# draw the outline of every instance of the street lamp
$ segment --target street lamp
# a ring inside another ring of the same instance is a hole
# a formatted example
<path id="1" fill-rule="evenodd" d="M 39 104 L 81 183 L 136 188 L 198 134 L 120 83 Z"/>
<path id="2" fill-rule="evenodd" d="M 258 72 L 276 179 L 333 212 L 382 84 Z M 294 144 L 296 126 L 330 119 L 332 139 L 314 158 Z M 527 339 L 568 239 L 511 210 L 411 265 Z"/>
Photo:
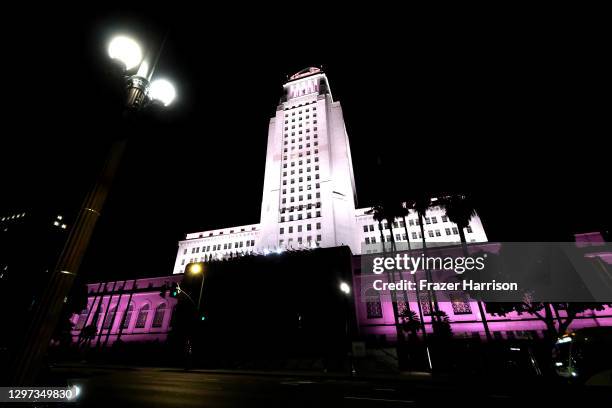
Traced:
<path id="1" fill-rule="evenodd" d="M 120 35 L 113 38 L 110 42 L 108 48 L 108 53 L 111 58 L 117 60 L 123 64 L 124 68 L 128 71 L 134 68 L 140 64 L 143 58 L 141 47 L 136 41 L 129 37 Z"/>
<path id="2" fill-rule="evenodd" d="M 111 59 L 119 61 L 122 65 L 124 69 L 123 74 L 127 87 L 127 99 L 126 104 L 127 108 L 137 110 L 145 106 L 154 101 L 159 101 L 166 107 L 173 102 L 176 97 L 176 91 L 174 86 L 168 79 L 157 79 L 152 81 L 152 78 L 162 46 L 158 51 L 152 64 L 151 62 L 154 53 L 150 51 L 145 58 L 139 44 L 131 38 L 123 35 L 120 35 L 113 38 L 110 42 L 108 48 L 108 54 Z M 138 68 L 135 74 L 131 73 L 134 68 Z"/>
<path id="3" fill-rule="evenodd" d="M 351 288 L 349 284 L 341 280 L 339 287 L 340 291 L 344 294 L 345 310 L 345 333 L 348 349 L 348 353 L 349 361 L 350 365 L 351 375 L 355 375 L 356 371 L 354 365 L 352 351 L 352 344 L 350 340 L 349 329 L 349 325 L 350 307 L 349 300 L 351 292 Z"/>
<path id="4" fill-rule="evenodd" d="M 173 102 L 176 96 L 176 92 L 174 87 L 171 82 L 165 79 L 158 79 L 151 82 L 148 93 L 149 97 L 153 100 L 159 101 L 165 106 L 167 106 Z"/>
<path id="5" fill-rule="evenodd" d="M 340 283 L 340 289 L 344 294 L 349 295 L 351 291 L 350 286 L 344 281 Z"/>
<path id="6" fill-rule="evenodd" d="M 64 306 L 64 300 L 69 294 L 92 236 L 96 222 L 101 213 L 126 145 L 126 138 L 114 142 L 97 180 L 90 192 L 86 197 L 68 235 L 67 240 L 42 295 L 30 320 L 28 334 L 15 354 L 11 366 L 10 382 L 14 385 L 31 385 L 35 380 L 38 372 L 43 365 L 44 357 Z M 151 94 L 149 86 L 163 46 L 154 52 L 148 51 L 145 56 L 138 42 L 129 37 L 120 34 L 109 42 L 107 50 L 110 58 L 121 63 L 123 77 L 127 90 L 126 109 L 131 112 L 138 111 L 154 100 L 159 100 L 166 106 L 174 100 L 176 93 L 171 83 L 166 81 L 154 86 Z M 60 223 L 61 217 L 56 220 L 60 228 L 66 229 L 66 224 Z"/>
<path id="7" fill-rule="evenodd" d="M 205 276 L 203 272 L 204 271 L 203 264 L 201 263 L 192 263 L 189 268 L 189 272 L 194 275 L 198 275 L 198 274 L 202 273 L 201 285 L 198 299 L 197 310 L 199 315 L 200 313 L 201 305 L 201 301 Z"/>

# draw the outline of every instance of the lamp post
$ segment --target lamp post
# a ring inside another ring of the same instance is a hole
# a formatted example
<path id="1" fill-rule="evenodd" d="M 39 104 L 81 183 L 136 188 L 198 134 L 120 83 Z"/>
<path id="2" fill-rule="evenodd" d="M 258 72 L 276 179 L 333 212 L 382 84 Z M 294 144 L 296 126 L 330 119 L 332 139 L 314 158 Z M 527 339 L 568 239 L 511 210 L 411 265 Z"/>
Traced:
<path id="1" fill-rule="evenodd" d="M 47 285 L 34 311 L 24 341 L 16 352 L 11 365 L 10 378 L 12 385 L 33 385 L 44 360 L 51 337 L 61 315 L 61 312 L 72 287 L 90 240 L 114 179 L 126 145 L 126 138 L 122 138 L 113 143 L 106 160 L 93 187 L 85 198 Z M 174 100 L 176 93 L 170 83 L 165 80 L 151 81 L 162 47 L 156 53 L 155 61 L 151 64 L 149 56 L 143 58 L 143 51 L 136 41 L 126 36 L 117 36 L 111 40 L 108 46 L 108 54 L 111 59 L 120 63 L 122 67 L 122 75 L 126 85 L 126 97 L 125 108 L 126 114 L 138 111 L 153 101 L 160 101 L 165 107 Z M 130 73 L 137 68 L 136 74 Z"/>
<path id="2" fill-rule="evenodd" d="M 352 345 L 350 337 L 349 326 L 350 306 L 349 301 L 351 294 L 351 288 L 349 284 L 343 281 L 341 281 L 339 285 L 339 290 L 343 293 L 344 297 L 345 309 L 345 335 L 347 343 L 349 360 L 351 375 L 355 375 L 356 371 L 354 365 L 352 349 Z"/>
<path id="3" fill-rule="evenodd" d="M 203 265 L 202 263 L 193 263 L 189 268 L 189 272 L 194 275 L 202 274 L 202 276 L 199 294 L 197 306 L 197 310 L 199 316 L 200 314 L 201 306 L 201 302 L 205 277 Z"/>

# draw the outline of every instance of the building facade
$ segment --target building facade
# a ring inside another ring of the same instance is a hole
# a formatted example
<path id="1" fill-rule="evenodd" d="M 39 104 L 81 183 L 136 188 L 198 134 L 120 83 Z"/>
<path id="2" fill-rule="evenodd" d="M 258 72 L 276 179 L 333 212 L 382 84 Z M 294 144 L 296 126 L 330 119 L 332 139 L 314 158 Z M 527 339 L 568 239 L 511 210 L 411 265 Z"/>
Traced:
<path id="1" fill-rule="evenodd" d="M 88 296 L 87 306 L 78 314 L 73 315 L 71 321 L 73 325 L 72 336 L 75 343 L 85 343 L 90 346 L 111 346 L 118 340 L 125 342 L 165 342 L 171 329 L 172 317 L 178 300 L 170 296 L 170 288 L 172 284 L 182 281 L 182 275 L 173 275 L 164 277 L 135 279 L 87 284 Z M 82 330 L 91 326 L 93 330 Z M 85 335 L 88 331 L 92 335 Z"/>
<path id="2" fill-rule="evenodd" d="M 428 247 L 447 247 L 461 240 L 457 225 L 450 221 L 441 207 L 433 204 L 422 220 L 412 211 L 389 226 L 387 222 L 377 223 L 370 208 L 358 208 L 350 147 L 340 102 L 333 99 L 326 73 L 317 68 L 308 68 L 292 75 L 283 86 L 283 94 L 274 116 L 269 123 L 265 171 L 259 223 L 189 233 L 178 244 L 178 250 L 171 276 L 157 278 L 90 284 L 89 306 L 73 318 L 75 341 L 82 340 L 82 328 L 93 325 L 98 336 L 93 343 L 111 344 L 120 338 L 126 341 L 163 341 L 171 329 L 171 318 L 177 299 L 167 299 L 160 291 L 164 284 L 181 281 L 186 268 L 190 263 L 222 260 L 247 255 L 264 255 L 291 250 L 347 246 L 354 256 L 353 281 L 356 323 L 360 336 L 395 340 L 395 324 L 392 303 L 376 294 L 366 298 L 357 288 L 367 286 L 370 277 L 358 273 L 361 254 L 384 252 L 384 244 L 395 241 L 398 249 L 420 249 L 424 240 Z M 475 302 L 464 296 L 459 296 L 440 303 L 440 307 L 451 319 L 453 333 L 460 336 L 484 338 L 482 321 Z M 503 338 L 526 336 L 537 337 L 546 329 L 544 324 L 533 316 L 524 315 L 487 316 L 491 330 L 496 337 Z M 606 308 L 602 311 L 583 314 L 576 319 L 571 328 L 596 325 L 612 325 L 612 310 Z M 474 215 L 464 233 L 469 246 L 487 243 L 487 237 L 479 217 Z M 430 302 L 410 297 L 401 307 L 424 311 L 423 320 L 431 331 Z M 590 245 L 599 239 L 590 233 L 575 238 L 582 245 Z M 612 260 L 608 254 L 601 258 L 606 265 L 612 264 Z M 421 235 L 421 221 L 425 235 Z"/>
<path id="3" fill-rule="evenodd" d="M 292 75 L 283 86 L 283 93 L 275 115 L 269 122 L 266 159 L 260 221 L 256 224 L 190 233 L 179 243 L 173 273 L 182 273 L 188 263 L 253 253 L 346 245 L 356 254 L 381 250 L 380 233 L 369 208 L 358 208 L 350 146 L 340 102 L 334 100 L 326 74 L 318 68 L 310 67 Z M 432 207 L 425 217 L 426 243 L 450 243 L 459 241 L 459 233 L 455 224 L 449 221 L 440 207 Z M 408 229 L 407 235 L 402 220 L 393 225 L 393 235 L 397 242 L 419 246 L 422 241 L 418 218 L 414 212 L 407 217 Z M 479 218 L 474 217 L 465 232 L 468 242 L 486 242 L 487 238 Z M 391 240 L 390 231 L 384 225 L 384 240 Z"/>

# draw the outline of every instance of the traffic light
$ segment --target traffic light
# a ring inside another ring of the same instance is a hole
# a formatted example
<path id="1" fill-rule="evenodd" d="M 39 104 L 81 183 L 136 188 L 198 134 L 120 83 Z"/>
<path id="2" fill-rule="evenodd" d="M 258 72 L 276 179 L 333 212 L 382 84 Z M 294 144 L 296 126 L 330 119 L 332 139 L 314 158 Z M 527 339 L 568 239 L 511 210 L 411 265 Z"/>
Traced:
<path id="1" fill-rule="evenodd" d="M 177 298 L 180 292 L 180 288 L 178 284 L 179 283 L 174 283 L 171 285 L 170 292 L 170 296 L 173 298 Z"/>
<path id="2" fill-rule="evenodd" d="M 200 316 L 200 321 L 205 321 L 207 319 L 205 315 L 203 314 L 201 315 Z"/>
<path id="3" fill-rule="evenodd" d="M 163 298 L 165 298 L 167 293 L 168 287 L 169 286 L 165 283 L 161 286 L 160 291 L 160 296 Z"/>

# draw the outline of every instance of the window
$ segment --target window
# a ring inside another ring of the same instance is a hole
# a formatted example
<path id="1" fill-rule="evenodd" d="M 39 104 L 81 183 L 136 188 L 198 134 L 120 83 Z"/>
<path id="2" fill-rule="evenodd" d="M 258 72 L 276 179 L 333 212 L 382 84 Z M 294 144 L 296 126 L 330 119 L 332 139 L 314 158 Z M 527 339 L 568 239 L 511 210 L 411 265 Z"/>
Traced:
<path id="1" fill-rule="evenodd" d="M 440 230 L 435 230 L 435 233 L 436 237 L 440 237 L 441 235 L 441 234 Z"/>
<path id="2" fill-rule="evenodd" d="M 445 232 L 447 236 L 450 235 L 451 235 L 451 229 L 449 228 L 445 228 Z"/>
<path id="3" fill-rule="evenodd" d="M 431 217 L 432 223 L 435 224 L 437 223 L 437 218 L 435 217 Z"/>
<path id="4" fill-rule="evenodd" d="M 381 318 L 383 317 L 382 312 L 382 307 L 379 292 L 372 288 L 366 291 L 366 310 L 368 319 Z"/>
<path id="5" fill-rule="evenodd" d="M 162 327 L 164 317 L 166 309 L 166 305 L 165 303 L 161 303 L 156 309 L 153 320 L 152 327 L 157 328 Z"/>
<path id="6" fill-rule="evenodd" d="M 365 244 L 370 244 L 370 239 L 371 238 L 367 237 L 365 239 Z"/>
<path id="7" fill-rule="evenodd" d="M 123 322 L 123 329 L 127 329 L 129 326 L 132 318 L 133 310 L 133 305 L 131 302 L 125 313 L 125 316 Z"/>
<path id="8" fill-rule="evenodd" d="M 369 226 L 365 225 L 363 227 L 364 232 L 368 232 L 368 227 Z"/>
<path id="9" fill-rule="evenodd" d="M 440 218 L 442 218 L 442 222 L 448 222 L 448 216 L 445 215 Z"/>
<path id="10" fill-rule="evenodd" d="M 146 304 L 139 311 L 136 323 L 135 328 L 143 328 L 145 327 L 149 312 L 149 308 L 150 308 L 148 304 Z"/>
<path id="11" fill-rule="evenodd" d="M 421 293 L 419 296 L 419 300 L 421 308 L 423 315 L 428 316 L 432 315 L 431 314 L 431 308 L 429 296 L 426 294 Z"/>
<path id="12" fill-rule="evenodd" d="M 85 325 L 86 321 L 88 317 L 88 309 L 86 308 L 80 312 L 79 318 L 75 327 L 75 330 L 82 330 Z"/>
<path id="13" fill-rule="evenodd" d="M 431 230 L 428 231 L 428 236 L 431 238 L 435 237 L 434 236 L 434 232 Z"/>
<path id="14" fill-rule="evenodd" d="M 280 234 L 284 234 L 284 227 L 281 227 L 280 230 Z"/>
<path id="15" fill-rule="evenodd" d="M 316 225 L 316 229 L 319 229 L 317 230 L 321 229 L 321 223 L 317 223 Z"/>
<path id="16" fill-rule="evenodd" d="M 107 312 L 103 325 L 103 329 L 110 329 L 114 321 L 116 313 L 117 306 L 115 305 Z"/>
<path id="17" fill-rule="evenodd" d="M 369 231 L 372 232 L 374 231 L 374 226 L 372 223 L 369 227 Z"/>
<path id="18" fill-rule="evenodd" d="M 472 233 L 473 232 L 471 226 L 467 226 L 466 229 L 466 230 L 468 233 Z"/>
<path id="19" fill-rule="evenodd" d="M 452 228 L 453 234 L 457 235 L 458 233 L 458 229 L 455 227 Z"/>
<path id="20" fill-rule="evenodd" d="M 454 315 L 470 314 L 472 313 L 471 308 L 466 295 L 464 294 L 459 293 L 455 294 L 448 294 L 452 305 Z"/>

